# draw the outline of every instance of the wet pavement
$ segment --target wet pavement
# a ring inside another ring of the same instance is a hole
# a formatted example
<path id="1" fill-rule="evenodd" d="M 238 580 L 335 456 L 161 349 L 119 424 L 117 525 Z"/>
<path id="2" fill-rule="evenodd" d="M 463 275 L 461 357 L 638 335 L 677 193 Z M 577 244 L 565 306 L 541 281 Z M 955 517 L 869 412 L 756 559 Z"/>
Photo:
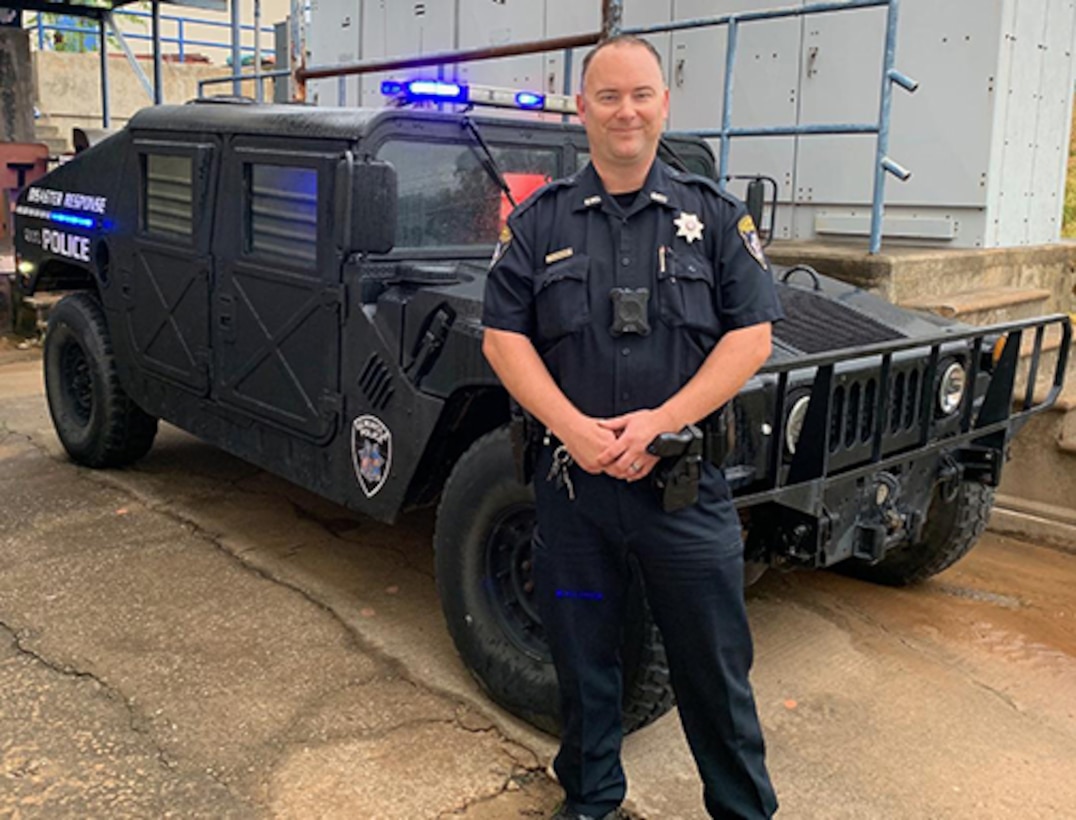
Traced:
<path id="1" fill-rule="evenodd" d="M 354 515 L 165 426 L 150 456 L 131 470 L 93 472 L 67 462 L 53 434 L 41 392 L 39 351 L 0 350 L 0 817 L 206 817 L 503 818 L 548 816 L 560 794 L 545 774 L 554 742 L 489 704 L 462 666 L 442 623 L 433 580 L 431 512 L 414 513 L 392 528 Z M 828 573 L 767 574 L 748 594 L 756 644 L 755 687 L 784 818 L 1066 818 L 1076 803 L 1076 556 L 988 535 L 966 560 L 929 583 L 911 590 L 887 590 Z M 702 818 L 699 791 L 675 714 L 626 740 L 630 808 L 647 818 Z"/>

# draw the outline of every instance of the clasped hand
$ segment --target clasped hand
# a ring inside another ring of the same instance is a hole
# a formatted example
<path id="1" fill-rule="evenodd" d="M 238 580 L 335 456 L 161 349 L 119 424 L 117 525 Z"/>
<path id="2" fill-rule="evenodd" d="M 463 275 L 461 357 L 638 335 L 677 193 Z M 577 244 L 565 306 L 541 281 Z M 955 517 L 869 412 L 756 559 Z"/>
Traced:
<path id="1" fill-rule="evenodd" d="M 674 427 L 660 410 L 639 410 L 618 417 L 607 419 L 589 418 L 564 441 L 575 462 L 585 471 L 592 474 L 605 473 L 613 477 L 629 481 L 635 481 L 647 476 L 658 462 L 659 458 L 647 452 L 647 446 L 661 433 L 670 431 Z"/>

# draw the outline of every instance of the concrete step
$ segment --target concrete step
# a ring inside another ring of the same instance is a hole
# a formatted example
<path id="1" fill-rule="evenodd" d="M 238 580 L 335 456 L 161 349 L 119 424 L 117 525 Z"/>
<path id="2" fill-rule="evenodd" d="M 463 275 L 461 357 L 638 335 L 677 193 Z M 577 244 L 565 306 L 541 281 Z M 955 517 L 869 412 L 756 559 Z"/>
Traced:
<path id="1" fill-rule="evenodd" d="M 34 310 L 36 315 L 36 327 L 39 337 L 43 338 L 48 322 L 49 315 L 53 307 L 65 296 L 67 292 L 42 292 L 24 299 L 24 306 Z"/>
<path id="2" fill-rule="evenodd" d="M 993 531 L 1035 543 L 1049 545 L 1076 554 L 1076 512 L 1071 509 L 1048 504 L 1043 504 L 999 493 L 995 498 L 995 505 L 987 527 Z"/>
<path id="3" fill-rule="evenodd" d="M 55 124 L 49 119 L 48 115 L 43 115 L 34 121 L 35 139 L 47 145 L 51 156 L 55 156 L 72 152 L 71 137 L 71 130 L 68 126 Z"/>
<path id="4" fill-rule="evenodd" d="M 875 255 L 868 254 L 863 244 L 775 241 L 767 250 L 767 256 L 777 264 L 807 264 L 826 274 L 877 293 L 899 305 L 926 298 L 940 301 L 950 294 L 963 294 L 983 289 L 1024 288 L 1049 291 L 1050 297 L 1040 313 L 1076 311 L 1076 294 L 1072 291 L 1076 280 L 1076 243 L 1064 242 L 1041 246 L 984 249 L 930 249 L 919 247 L 890 247 Z"/>
<path id="5" fill-rule="evenodd" d="M 919 296 L 906 299 L 899 304 L 904 307 L 929 311 L 941 316 L 976 325 L 985 325 L 1036 317 L 1050 312 L 1049 307 L 1051 291 L 1041 288 L 1030 288 L 1011 286 L 1001 286 L 935 296 Z"/>
<path id="6" fill-rule="evenodd" d="M 1044 394 L 1052 384 L 1061 349 L 1062 331 L 1058 324 L 1048 327 L 1044 335 L 1042 349 L 1036 379 L 1035 395 Z M 1025 395 L 1028 378 L 1030 374 L 1031 357 L 1034 349 L 1034 333 L 1025 332 L 1021 345 L 1020 357 L 1014 389 L 1014 397 L 1020 399 Z M 1076 335 L 1070 345 L 1065 378 L 1066 388 L 1076 384 Z"/>
<path id="7" fill-rule="evenodd" d="M 1010 452 L 1011 459 L 1004 468 L 999 493 L 1025 502 L 1050 506 L 1063 510 L 1074 510 L 1076 497 L 1076 386 L 1069 386 L 1051 409 L 1033 416 L 1012 441 Z"/>
<path id="8" fill-rule="evenodd" d="M 34 124 L 35 135 L 39 138 L 45 138 L 50 137 L 59 138 L 63 137 L 60 127 L 51 123 L 45 119 L 37 119 Z"/>

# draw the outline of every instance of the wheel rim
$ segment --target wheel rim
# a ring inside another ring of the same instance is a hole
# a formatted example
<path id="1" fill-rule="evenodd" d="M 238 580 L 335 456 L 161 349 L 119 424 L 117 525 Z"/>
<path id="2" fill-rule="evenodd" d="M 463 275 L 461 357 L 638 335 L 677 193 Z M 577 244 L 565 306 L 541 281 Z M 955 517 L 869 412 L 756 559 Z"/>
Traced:
<path id="1" fill-rule="evenodd" d="M 66 405 L 80 425 L 88 424 L 92 413 L 93 403 L 93 380 L 88 359 L 82 346 L 74 340 L 67 340 L 60 352 L 61 383 Z"/>
<path id="2" fill-rule="evenodd" d="M 518 505 L 501 513 L 490 528 L 486 543 L 486 588 L 493 610 L 505 633 L 520 650 L 538 660 L 547 661 L 551 660 L 535 602 L 532 557 L 532 536 L 535 525 L 535 512 L 532 505 Z"/>

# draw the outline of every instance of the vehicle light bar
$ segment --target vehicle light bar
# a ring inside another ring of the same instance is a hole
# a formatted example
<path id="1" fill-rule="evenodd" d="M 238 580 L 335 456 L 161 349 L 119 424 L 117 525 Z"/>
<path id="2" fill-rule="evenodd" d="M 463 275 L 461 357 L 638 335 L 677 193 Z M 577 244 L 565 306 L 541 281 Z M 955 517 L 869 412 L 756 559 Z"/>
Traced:
<path id="1" fill-rule="evenodd" d="M 556 95 L 487 86 L 466 84 L 438 80 L 417 79 L 408 81 L 387 80 L 382 82 L 381 89 L 383 95 L 394 98 L 404 103 L 425 102 L 444 102 L 566 114 L 575 114 L 576 110 L 574 99 L 565 95 Z"/>
<path id="2" fill-rule="evenodd" d="M 19 205 L 15 210 L 16 215 L 27 216 L 48 221 L 82 228 L 91 229 L 95 227 L 96 223 L 95 219 L 68 213 L 37 208 L 29 206 Z"/>

